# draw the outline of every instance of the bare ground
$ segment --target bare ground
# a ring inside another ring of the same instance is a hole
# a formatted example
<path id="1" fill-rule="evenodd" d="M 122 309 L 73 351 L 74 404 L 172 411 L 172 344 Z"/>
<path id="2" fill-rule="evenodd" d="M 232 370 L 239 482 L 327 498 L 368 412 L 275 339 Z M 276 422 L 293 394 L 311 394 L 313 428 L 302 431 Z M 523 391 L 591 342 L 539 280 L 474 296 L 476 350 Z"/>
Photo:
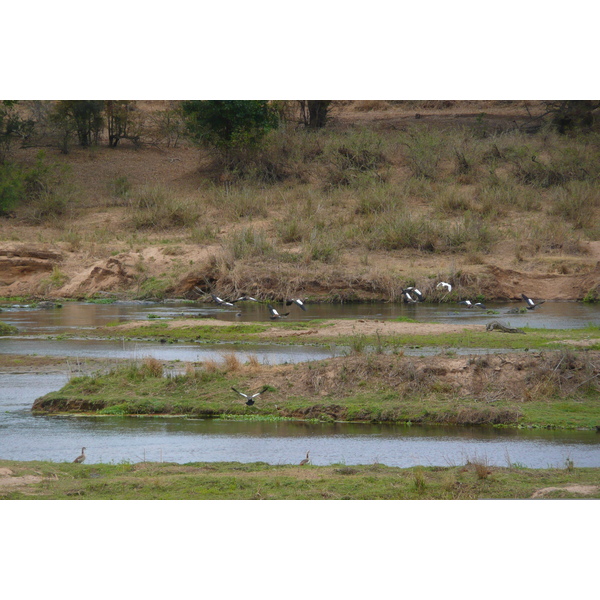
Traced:
<path id="1" fill-rule="evenodd" d="M 191 243 L 188 230 L 133 232 L 127 229 L 128 208 L 116 202 L 108 189 L 110 183 L 125 175 L 132 187 L 158 183 L 182 197 L 194 199 L 207 175 L 199 171 L 199 150 L 181 145 L 173 149 L 153 146 L 137 149 L 125 144 L 116 151 L 103 147 L 88 149 L 73 148 L 66 158 L 55 148 L 45 148 L 50 159 L 70 166 L 74 186 L 83 198 L 77 212 L 53 222 L 33 226 L 20 219 L 0 218 L 0 296 L 33 295 L 52 298 L 73 298 L 102 294 L 130 297 L 137 295 L 146 281 L 168 277 L 172 283 L 166 288 L 166 296 L 195 297 L 194 286 L 205 287 L 205 276 L 214 281 L 215 260 L 222 252 L 221 236 L 241 225 L 235 221 L 214 223 L 219 228 L 216 241 Z M 244 260 L 235 265 L 228 276 L 220 279 L 224 292 L 261 294 L 265 297 L 279 297 L 287 291 L 315 299 L 399 300 L 398 292 L 404 281 L 411 280 L 430 294 L 438 280 L 461 271 L 461 275 L 454 288 L 467 294 L 475 290 L 487 298 L 520 300 L 520 293 L 546 300 L 580 300 L 600 283 L 600 241 L 583 241 L 578 255 L 525 256 L 515 262 L 514 241 L 498 244 L 493 253 L 476 259 L 462 255 L 409 251 L 369 252 L 368 259 L 351 249 L 343 250 L 336 265 L 313 262 L 307 265 L 266 265 L 261 261 Z M 414 123 L 452 127 L 474 124 L 483 111 L 490 126 L 504 127 L 513 123 L 523 124 L 542 111 L 541 103 L 455 102 L 438 101 L 400 104 L 380 101 L 338 102 L 333 111 L 332 130 L 343 130 L 363 126 L 376 131 L 394 132 Z M 33 163 L 38 148 L 16 149 L 17 159 Z M 159 110 L 164 103 L 156 101 L 139 103 L 148 112 Z M 254 226 L 269 229 L 271 219 L 253 219 Z M 399 173 L 407 167 L 395 164 Z"/>

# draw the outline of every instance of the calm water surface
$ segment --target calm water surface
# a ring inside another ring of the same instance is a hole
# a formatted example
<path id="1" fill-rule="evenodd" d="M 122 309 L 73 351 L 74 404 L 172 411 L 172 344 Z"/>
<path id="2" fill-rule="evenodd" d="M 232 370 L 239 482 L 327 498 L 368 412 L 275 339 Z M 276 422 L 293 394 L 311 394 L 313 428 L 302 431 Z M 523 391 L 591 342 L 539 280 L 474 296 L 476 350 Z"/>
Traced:
<path id="1" fill-rule="evenodd" d="M 86 446 L 87 462 L 154 461 L 184 462 L 201 461 L 262 461 L 272 464 L 297 464 L 310 449 L 313 464 L 367 464 L 375 462 L 395 466 L 464 464 L 468 460 L 481 459 L 503 467 L 510 461 L 534 468 L 563 467 L 568 458 L 578 466 L 600 466 L 600 435 L 590 431 L 570 432 L 508 430 L 489 428 L 411 427 L 358 424 L 329 424 L 242 422 L 172 418 L 109 418 L 34 416 L 29 412 L 35 398 L 62 387 L 70 377 L 66 370 L 50 369 L 44 373 L 0 373 L 0 457 L 4 459 L 70 461 Z M 175 361 L 221 360 L 224 353 L 235 351 L 242 361 L 251 354 L 268 364 L 316 360 L 338 354 L 344 349 L 252 344 L 165 344 L 104 340 L 59 340 L 12 338 L 0 338 L 0 353 L 137 359 L 148 356 Z M 448 305 L 409 305 L 382 303 L 334 305 L 310 305 L 305 313 L 295 306 L 284 309 L 291 313 L 287 320 L 308 320 L 314 318 L 382 319 L 409 317 L 422 322 L 486 323 L 495 318 L 515 327 L 575 328 L 600 323 L 600 309 L 592 304 L 547 302 L 539 309 L 520 315 L 506 315 L 506 311 L 520 304 L 487 305 L 494 313 Z M 60 309 L 7 308 L 2 311 L 1 320 L 19 327 L 22 335 L 54 335 L 77 328 L 92 328 L 110 323 L 178 316 L 208 316 L 228 321 L 269 322 L 266 306 L 248 302 L 230 309 L 196 303 L 116 303 L 104 305 L 68 302 Z M 417 354 L 439 353 L 439 349 L 419 348 Z"/>
<path id="2" fill-rule="evenodd" d="M 313 465 L 378 463 L 394 466 L 436 465 L 445 466 L 465 464 L 467 460 L 487 460 L 491 465 L 506 466 L 509 461 L 534 468 L 564 467 L 567 459 L 573 460 L 576 466 L 600 467 L 600 435 L 589 431 L 564 432 L 511 430 L 494 428 L 397 426 L 362 424 L 309 424 L 301 422 L 245 422 L 157 417 L 81 417 L 33 416 L 29 410 L 35 398 L 61 387 L 69 378 L 64 371 L 50 371 L 41 374 L 21 373 L 0 373 L 0 458 L 12 460 L 34 460 L 71 461 L 86 447 L 87 462 L 117 462 L 164 461 L 180 463 L 206 461 L 266 462 L 272 464 L 294 464 L 300 461 L 309 449 Z"/>
<path id="3" fill-rule="evenodd" d="M 419 322 L 460 323 L 485 323 L 497 319 L 514 327 L 550 328 L 555 329 L 584 327 L 590 324 L 600 325 L 600 305 L 574 302 L 547 302 L 539 308 L 524 314 L 507 314 L 508 310 L 522 307 L 525 303 L 489 303 L 485 306 L 493 313 L 478 309 L 468 309 L 457 304 L 438 304 L 420 303 L 413 305 L 393 303 L 309 304 L 305 313 L 295 305 L 288 307 L 276 306 L 280 312 L 290 312 L 287 321 L 304 321 L 317 318 L 351 319 L 364 318 L 388 319 L 402 317 L 412 318 Z M 0 319 L 19 328 L 23 334 L 59 333 L 76 328 L 91 328 L 113 323 L 147 319 L 150 314 L 158 318 L 188 317 L 208 317 L 235 322 L 270 322 L 267 305 L 247 302 L 224 308 L 204 303 L 188 303 L 116 302 L 112 304 L 95 304 L 75 302 L 65 302 L 62 308 L 40 309 L 21 307 L 4 307 Z"/>

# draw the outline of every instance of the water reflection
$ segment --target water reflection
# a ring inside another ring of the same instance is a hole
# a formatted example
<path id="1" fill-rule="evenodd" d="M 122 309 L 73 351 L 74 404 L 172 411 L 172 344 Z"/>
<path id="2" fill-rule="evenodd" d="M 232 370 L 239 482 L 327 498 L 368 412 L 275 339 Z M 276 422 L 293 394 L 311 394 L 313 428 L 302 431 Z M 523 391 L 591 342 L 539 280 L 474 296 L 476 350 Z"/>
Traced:
<path id="1" fill-rule="evenodd" d="M 600 305 L 574 302 L 546 302 L 541 308 L 521 314 L 507 314 L 507 310 L 523 307 L 524 303 L 485 303 L 490 312 L 477 309 L 467 309 L 454 304 L 438 304 L 420 303 L 413 305 L 397 303 L 315 304 L 309 304 L 307 312 L 303 312 L 298 307 L 290 306 L 288 321 L 305 321 L 318 318 L 329 319 L 387 319 L 406 317 L 422 322 L 453 323 L 487 323 L 491 320 L 498 319 L 512 327 L 559 328 L 578 328 L 600 323 Z M 197 303 L 132 303 L 94 304 L 74 302 L 65 302 L 62 308 L 46 309 L 20 308 L 4 308 L 1 321 L 17 326 L 24 333 L 55 333 L 76 328 L 91 328 L 117 322 L 147 319 L 150 315 L 158 318 L 189 317 L 209 317 L 232 322 L 269 322 L 269 314 L 266 305 L 249 302 L 230 307 L 218 307 L 213 304 Z"/>

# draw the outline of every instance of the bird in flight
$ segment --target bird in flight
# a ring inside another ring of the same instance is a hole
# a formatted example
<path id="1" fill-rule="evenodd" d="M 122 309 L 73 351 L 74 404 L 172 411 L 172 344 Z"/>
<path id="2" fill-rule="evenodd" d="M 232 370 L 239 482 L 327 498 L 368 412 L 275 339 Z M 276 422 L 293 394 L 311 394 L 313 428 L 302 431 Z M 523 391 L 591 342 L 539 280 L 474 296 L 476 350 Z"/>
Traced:
<path id="1" fill-rule="evenodd" d="M 458 302 L 458 304 L 463 304 L 467 306 L 467 308 L 479 307 L 485 309 L 485 305 L 479 302 L 475 303 L 473 303 L 469 300 L 466 300 Z"/>
<path id="2" fill-rule="evenodd" d="M 258 300 L 256 298 L 249 296 L 244 295 L 237 299 L 232 302 L 249 301 L 251 301 L 258 302 Z"/>
<path id="3" fill-rule="evenodd" d="M 85 452 L 86 448 L 84 446 L 82 449 L 82 454 L 75 458 L 73 462 L 76 463 L 83 463 L 86 457 Z"/>
<path id="4" fill-rule="evenodd" d="M 301 309 L 305 311 L 307 310 L 302 300 L 298 299 L 292 299 L 290 300 L 286 300 L 285 303 L 288 306 L 294 303 L 298 305 Z"/>
<path id="5" fill-rule="evenodd" d="M 443 288 L 450 292 L 452 291 L 452 286 L 450 283 L 444 282 L 440 282 L 436 285 L 436 289 Z"/>
<path id="6" fill-rule="evenodd" d="M 216 303 L 220 306 L 233 306 L 233 303 L 224 300 L 214 294 L 211 294 L 212 297 L 215 303 Z"/>
<path id="7" fill-rule="evenodd" d="M 411 286 L 407 288 L 402 290 L 403 294 L 404 292 L 408 292 L 411 294 L 415 296 L 418 301 L 424 301 L 424 297 L 421 291 L 415 287 Z"/>
<path id="8" fill-rule="evenodd" d="M 533 310 L 534 309 L 545 302 L 545 300 L 535 303 L 532 299 L 528 297 L 524 294 L 520 294 L 525 302 L 526 302 L 527 306 L 526 308 L 529 310 Z"/>
<path id="9" fill-rule="evenodd" d="M 271 304 L 267 304 L 268 308 L 270 312 L 270 319 L 274 320 L 277 319 L 284 317 L 290 314 L 289 312 L 280 314 Z"/>
<path id="10" fill-rule="evenodd" d="M 256 393 L 252 395 L 249 395 L 242 392 L 233 387 L 231 389 L 241 396 L 246 399 L 245 405 L 251 406 L 255 404 L 255 402 L 254 398 L 258 397 L 261 394 L 265 392 L 268 388 L 266 385 L 263 389 Z"/>
<path id="11" fill-rule="evenodd" d="M 418 301 L 416 297 L 411 295 L 410 291 L 407 290 L 409 289 L 403 289 L 402 288 L 401 293 L 405 302 L 408 303 L 413 304 L 418 302 Z"/>

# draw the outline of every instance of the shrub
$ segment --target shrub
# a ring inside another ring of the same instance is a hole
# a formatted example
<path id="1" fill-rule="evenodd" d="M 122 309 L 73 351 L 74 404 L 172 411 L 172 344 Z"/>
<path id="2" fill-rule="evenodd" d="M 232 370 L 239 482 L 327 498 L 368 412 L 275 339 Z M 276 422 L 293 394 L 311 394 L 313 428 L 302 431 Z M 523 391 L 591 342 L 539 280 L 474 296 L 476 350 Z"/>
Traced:
<path id="1" fill-rule="evenodd" d="M 201 216 L 201 211 L 195 203 L 177 198 L 167 189 L 158 185 L 147 185 L 133 194 L 129 202 L 130 220 L 133 227 L 137 229 L 166 229 L 176 227 L 183 227 L 196 225 Z"/>

